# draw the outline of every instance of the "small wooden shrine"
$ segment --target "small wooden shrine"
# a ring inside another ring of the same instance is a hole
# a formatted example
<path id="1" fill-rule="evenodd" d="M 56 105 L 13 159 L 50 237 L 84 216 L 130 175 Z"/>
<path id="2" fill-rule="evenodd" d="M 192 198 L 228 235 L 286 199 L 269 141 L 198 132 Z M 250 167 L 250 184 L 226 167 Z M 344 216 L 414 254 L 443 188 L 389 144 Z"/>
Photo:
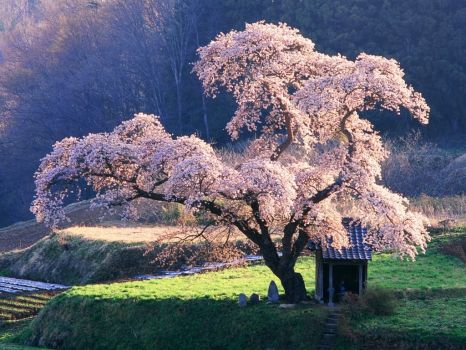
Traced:
<path id="1" fill-rule="evenodd" d="M 315 297 L 319 302 L 332 304 L 336 301 L 338 301 L 348 292 L 361 295 L 366 287 L 367 283 L 367 272 L 368 262 L 372 257 L 372 250 L 364 241 L 364 237 L 367 231 L 360 223 L 352 221 L 350 218 L 344 218 L 343 223 L 348 233 L 349 243 L 349 247 L 344 247 L 339 250 L 331 246 L 323 247 L 311 241 L 308 245 L 308 249 L 315 251 L 316 257 L 316 262 Z"/>

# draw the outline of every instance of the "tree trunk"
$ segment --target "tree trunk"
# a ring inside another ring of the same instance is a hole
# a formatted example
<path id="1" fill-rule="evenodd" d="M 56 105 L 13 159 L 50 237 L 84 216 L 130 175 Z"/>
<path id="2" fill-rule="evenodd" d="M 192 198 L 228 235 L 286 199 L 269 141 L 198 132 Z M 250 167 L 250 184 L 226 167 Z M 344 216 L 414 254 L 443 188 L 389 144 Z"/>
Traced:
<path id="1" fill-rule="evenodd" d="M 294 268 L 280 274 L 279 278 L 285 291 L 285 298 L 287 302 L 292 303 L 298 303 L 307 299 L 305 284 L 303 278 L 301 274 L 294 271 Z"/>

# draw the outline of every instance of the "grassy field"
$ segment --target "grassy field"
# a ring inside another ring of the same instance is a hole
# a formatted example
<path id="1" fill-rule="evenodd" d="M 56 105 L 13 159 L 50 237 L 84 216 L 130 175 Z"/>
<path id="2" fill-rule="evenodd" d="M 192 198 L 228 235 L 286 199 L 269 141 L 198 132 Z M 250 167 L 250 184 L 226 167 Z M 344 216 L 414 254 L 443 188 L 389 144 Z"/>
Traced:
<path id="1" fill-rule="evenodd" d="M 348 316 L 341 330 L 338 349 L 342 350 L 366 348 L 435 349 L 466 349 L 466 271 L 464 263 L 456 257 L 442 254 L 442 244 L 456 242 L 466 238 L 466 234 L 462 229 L 456 232 L 440 235 L 435 235 L 429 249 L 425 255 L 420 255 L 415 262 L 401 262 L 386 254 L 377 254 L 370 265 L 369 276 L 369 285 L 393 290 L 398 300 L 398 306 L 395 310 L 394 314 L 387 316 L 366 315 L 365 317 L 354 319 Z"/>
<path id="2" fill-rule="evenodd" d="M 54 299 L 32 324 L 30 338 L 36 344 L 69 349 L 274 349 L 312 349 L 318 341 L 326 314 L 325 308 L 314 305 L 303 305 L 291 310 L 284 310 L 264 302 L 241 309 L 236 303 L 238 294 L 242 292 L 248 295 L 256 291 L 264 299 L 269 282 L 273 278 L 269 270 L 262 264 L 245 268 L 238 268 L 193 276 L 169 279 L 76 287 Z M 313 264 L 310 258 L 301 259 L 298 268 L 309 282 L 313 280 Z"/>
<path id="3" fill-rule="evenodd" d="M 432 242 L 430 242 L 426 253 L 418 255 L 415 261 L 401 261 L 395 256 L 388 254 L 375 254 L 372 261 L 369 265 L 368 284 L 380 287 L 398 290 L 415 289 L 423 290 L 441 288 L 466 288 L 466 272 L 463 263 L 457 258 L 440 253 L 440 249 L 442 245 L 448 242 L 457 241 L 466 236 L 466 230 L 462 229 L 458 229 L 443 234 L 440 230 L 434 233 Z"/>
<path id="4" fill-rule="evenodd" d="M 285 310 L 262 302 L 258 305 L 239 308 L 236 303 L 239 293 L 258 293 L 264 299 L 268 284 L 274 277 L 264 265 L 256 265 L 245 268 L 237 268 L 193 276 L 159 280 L 91 285 L 73 288 L 52 300 L 26 330 L 21 331 L 19 335 L 10 335 L 7 340 L 19 342 L 29 339 L 31 344 L 66 349 L 313 349 L 318 344 L 327 310 L 317 305 L 302 305 L 295 309 Z M 427 254 L 419 256 L 415 262 L 399 260 L 388 254 L 376 254 L 369 266 L 369 286 L 388 288 L 399 297 L 399 306 L 392 316 L 373 316 L 350 322 L 340 340 L 340 349 L 349 349 L 351 341 L 354 349 L 358 349 L 361 342 L 381 348 L 399 348 L 402 341 L 406 349 L 414 348 L 425 349 L 461 349 L 462 344 L 466 344 L 466 322 L 464 315 L 466 288 L 465 266 L 459 259 L 441 252 L 442 244 L 464 237 L 464 232 L 460 230 L 449 234 L 436 234 Z M 299 261 L 298 270 L 304 274 L 309 293 L 313 293 L 314 273 L 313 257 L 304 257 Z"/>

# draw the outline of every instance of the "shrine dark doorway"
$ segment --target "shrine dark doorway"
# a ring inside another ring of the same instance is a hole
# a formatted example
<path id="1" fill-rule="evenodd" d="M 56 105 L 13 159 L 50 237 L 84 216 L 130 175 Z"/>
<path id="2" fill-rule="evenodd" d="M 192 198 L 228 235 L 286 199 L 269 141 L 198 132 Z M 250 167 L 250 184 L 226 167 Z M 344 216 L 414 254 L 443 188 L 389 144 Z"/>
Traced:
<path id="1" fill-rule="evenodd" d="M 343 287 L 345 292 L 350 292 L 355 294 L 359 294 L 360 283 L 359 278 L 360 278 L 359 271 L 360 268 L 358 264 L 351 265 L 349 264 L 339 265 L 341 264 L 332 264 L 333 271 L 332 276 L 332 283 L 334 290 L 334 294 L 335 296 L 334 301 L 339 301 L 338 297 L 341 291 L 340 289 Z M 324 302 L 328 302 L 329 298 L 329 285 L 330 281 L 329 277 L 329 264 L 324 262 L 323 267 L 323 290 Z M 363 280 L 361 282 L 365 281 L 364 280 L 365 269 L 363 269 L 363 276 L 361 276 Z"/>

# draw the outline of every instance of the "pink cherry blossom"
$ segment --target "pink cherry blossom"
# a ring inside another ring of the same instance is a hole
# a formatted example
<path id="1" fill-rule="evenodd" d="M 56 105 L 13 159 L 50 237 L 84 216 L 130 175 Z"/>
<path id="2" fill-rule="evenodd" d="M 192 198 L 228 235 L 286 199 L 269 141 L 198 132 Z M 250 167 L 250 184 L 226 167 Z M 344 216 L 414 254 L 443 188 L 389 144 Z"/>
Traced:
<path id="1" fill-rule="evenodd" d="M 210 44 L 199 49 L 200 58 L 194 68 L 208 94 L 215 96 L 223 88 L 234 95 L 238 108 L 226 128 L 233 139 L 237 139 L 243 129 L 256 131 L 258 136 L 244 153 L 244 162 L 233 164 L 225 161 L 213 147 L 195 136 L 172 137 L 165 131 L 158 118 L 152 115 L 138 114 L 108 133 L 92 134 L 79 139 L 68 138 L 56 143 L 52 152 L 43 159 L 36 175 L 36 196 L 31 208 L 38 220 L 54 226 L 64 219 L 63 204 L 71 189 L 84 180 L 96 191 L 95 205 L 121 205 L 128 208 L 128 213 L 137 214 L 132 208 L 133 200 L 140 198 L 184 204 L 187 210 L 201 210 L 216 216 L 218 225 L 233 226 L 259 247 L 267 265 L 281 280 L 289 301 L 300 301 L 305 293 L 302 277 L 294 272 L 294 265 L 309 239 L 326 244 L 331 240 L 334 247 L 339 248 L 349 243 L 341 219 L 349 215 L 368 227 L 366 241 L 376 249 L 389 249 L 411 258 L 425 249 L 429 237 L 425 228 L 426 220 L 420 214 L 408 212 L 408 200 L 380 185 L 381 163 L 387 156 L 382 140 L 369 121 L 362 118 L 359 113 L 367 110 L 384 109 L 398 113 L 404 108 L 421 123 L 428 123 L 429 108 L 421 95 L 404 81 L 404 74 L 396 60 L 361 53 L 354 61 L 339 55 L 331 56 L 316 52 L 313 43 L 285 24 L 274 25 L 259 22 L 246 25 L 245 30 L 218 35 Z M 281 232 L 281 255 L 271 234 Z"/>

